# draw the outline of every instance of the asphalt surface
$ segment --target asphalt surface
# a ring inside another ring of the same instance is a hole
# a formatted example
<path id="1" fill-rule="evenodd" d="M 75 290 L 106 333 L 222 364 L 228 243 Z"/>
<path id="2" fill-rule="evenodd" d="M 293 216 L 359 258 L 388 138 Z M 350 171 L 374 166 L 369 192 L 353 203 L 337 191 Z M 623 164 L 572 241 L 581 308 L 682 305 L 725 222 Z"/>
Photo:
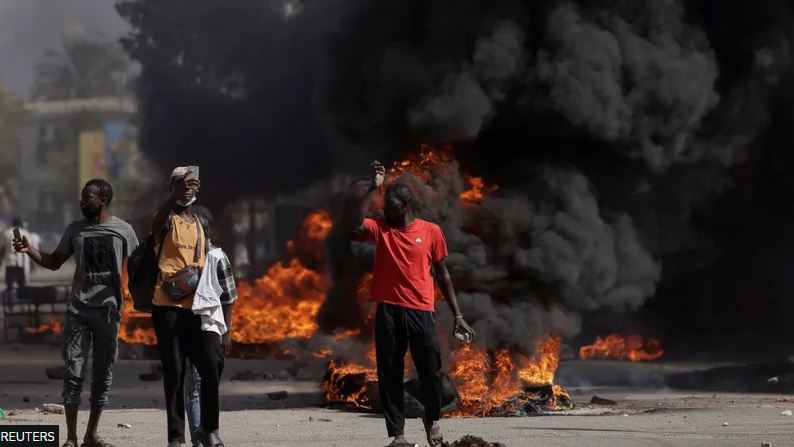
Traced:
<path id="1" fill-rule="evenodd" d="M 446 419 L 441 422 L 448 441 L 470 434 L 511 446 L 761 446 L 765 441 L 774 446 L 794 446 L 794 417 L 781 414 L 786 410 L 794 410 L 794 396 L 782 395 L 693 393 L 633 387 L 585 387 L 562 383 L 569 386 L 577 406 L 573 411 L 534 417 Z M 246 371 L 279 373 L 286 370 L 291 363 L 280 361 L 228 360 L 222 390 L 221 432 L 227 446 L 314 446 L 375 447 L 388 444 L 382 419 L 377 415 L 323 408 L 317 380 L 273 380 L 239 381 L 230 379 Z M 117 446 L 166 446 L 166 431 L 161 382 L 142 382 L 137 375 L 151 371 L 152 361 L 120 360 L 115 368 L 115 378 L 110 407 L 105 413 L 99 430 L 106 440 Z M 0 344 L 0 407 L 12 413 L 1 424 L 60 424 L 64 434 L 63 416 L 37 410 L 43 403 L 59 403 L 60 381 L 46 378 L 45 368 L 59 365 L 59 347 L 52 345 L 22 345 Z M 644 376 L 650 384 L 655 373 L 704 367 L 680 364 L 634 365 L 622 362 L 587 363 L 581 362 L 563 362 L 564 377 L 589 376 L 595 368 L 605 375 Z M 410 439 L 425 445 L 420 420 L 409 420 L 406 432 Z M 617 400 L 616 406 L 590 405 L 592 395 Z M 266 393 L 286 390 L 289 397 L 284 400 L 271 400 Z M 87 410 L 80 413 L 80 430 L 84 430 Z M 82 407 L 88 409 L 87 386 Z M 132 428 L 123 428 L 118 424 L 129 424 Z"/>

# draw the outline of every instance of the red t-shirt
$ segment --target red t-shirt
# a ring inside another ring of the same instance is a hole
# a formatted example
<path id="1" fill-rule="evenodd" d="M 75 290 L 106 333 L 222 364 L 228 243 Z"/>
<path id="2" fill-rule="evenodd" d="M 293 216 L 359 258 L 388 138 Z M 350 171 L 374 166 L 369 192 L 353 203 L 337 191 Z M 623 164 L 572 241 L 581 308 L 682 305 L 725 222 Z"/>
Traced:
<path id="1" fill-rule="evenodd" d="M 442 260 L 449 254 L 443 233 L 438 225 L 418 218 L 411 224 L 402 228 L 393 228 L 387 225 L 384 220 L 366 218 L 363 223 L 364 232 L 360 239 L 376 244 L 376 250 L 371 293 L 371 300 L 426 311 L 435 311 L 434 300 L 435 291 L 431 268 L 432 263 Z"/>

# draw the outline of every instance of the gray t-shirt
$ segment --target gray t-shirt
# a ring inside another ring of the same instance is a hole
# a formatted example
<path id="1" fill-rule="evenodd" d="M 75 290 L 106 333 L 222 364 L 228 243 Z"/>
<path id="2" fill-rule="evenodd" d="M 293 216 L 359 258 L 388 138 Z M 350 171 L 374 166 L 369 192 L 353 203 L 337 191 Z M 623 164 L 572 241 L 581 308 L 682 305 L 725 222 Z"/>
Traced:
<path id="1" fill-rule="evenodd" d="M 71 223 L 65 231 L 55 252 L 68 256 L 74 255 L 76 264 L 70 300 L 77 301 L 91 307 L 113 306 L 120 307 L 122 301 L 121 290 L 121 274 L 125 257 L 129 257 L 138 244 L 138 239 L 130 224 L 114 216 L 106 222 L 95 224 L 82 220 Z"/>

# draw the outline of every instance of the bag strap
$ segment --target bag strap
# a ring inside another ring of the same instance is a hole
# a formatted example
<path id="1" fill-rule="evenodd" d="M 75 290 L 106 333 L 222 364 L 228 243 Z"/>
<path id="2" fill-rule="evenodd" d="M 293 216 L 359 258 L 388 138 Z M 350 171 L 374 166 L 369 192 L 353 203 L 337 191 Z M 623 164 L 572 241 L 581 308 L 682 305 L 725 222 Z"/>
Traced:
<path id="1" fill-rule="evenodd" d="M 197 241 L 194 248 L 194 264 L 198 264 L 200 260 L 201 243 L 204 236 L 203 233 L 203 228 L 199 222 L 198 218 L 194 215 L 194 222 L 196 226 L 197 232 Z"/>

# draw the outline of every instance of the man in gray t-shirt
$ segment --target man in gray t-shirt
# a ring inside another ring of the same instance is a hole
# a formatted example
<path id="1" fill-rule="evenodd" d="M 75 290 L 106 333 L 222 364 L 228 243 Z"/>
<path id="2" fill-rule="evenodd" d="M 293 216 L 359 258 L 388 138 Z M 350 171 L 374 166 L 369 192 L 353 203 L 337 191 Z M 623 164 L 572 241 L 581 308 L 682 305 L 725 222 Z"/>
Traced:
<path id="1" fill-rule="evenodd" d="M 130 224 L 114 216 L 110 216 L 105 222 L 92 222 L 88 220 L 75 221 L 67 227 L 55 252 L 66 257 L 74 255 L 76 264 L 70 301 L 78 302 L 88 307 L 97 307 L 114 306 L 120 309 L 122 301 L 120 279 L 124 259 L 131 255 L 132 251 L 138 244 L 137 238 Z"/>
<path id="2" fill-rule="evenodd" d="M 138 245 L 137 237 L 129 224 L 110 214 L 109 208 L 113 195 L 112 186 L 105 180 L 94 179 L 88 182 L 81 192 L 80 207 L 85 219 L 69 225 L 55 251 L 51 254 L 41 253 L 24 238 L 13 243 L 16 252 L 25 253 L 40 266 L 53 270 L 59 269 L 68 258 L 74 255 L 76 267 L 64 324 L 62 352 L 67 371 L 62 394 L 64 400 L 67 425 L 67 440 L 62 447 L 77 447 L 77 417 L 90 347 L 93 342 L 91 397 L 91 410 L 83 444 L 86 447 L 112 447 L 97 435 L 97 428 L 102 411 L 107 402 L 112 379 L 111 368 L 117 357 L 120 310 L 122 299 L 121 271 L 125 260 Z"/>

